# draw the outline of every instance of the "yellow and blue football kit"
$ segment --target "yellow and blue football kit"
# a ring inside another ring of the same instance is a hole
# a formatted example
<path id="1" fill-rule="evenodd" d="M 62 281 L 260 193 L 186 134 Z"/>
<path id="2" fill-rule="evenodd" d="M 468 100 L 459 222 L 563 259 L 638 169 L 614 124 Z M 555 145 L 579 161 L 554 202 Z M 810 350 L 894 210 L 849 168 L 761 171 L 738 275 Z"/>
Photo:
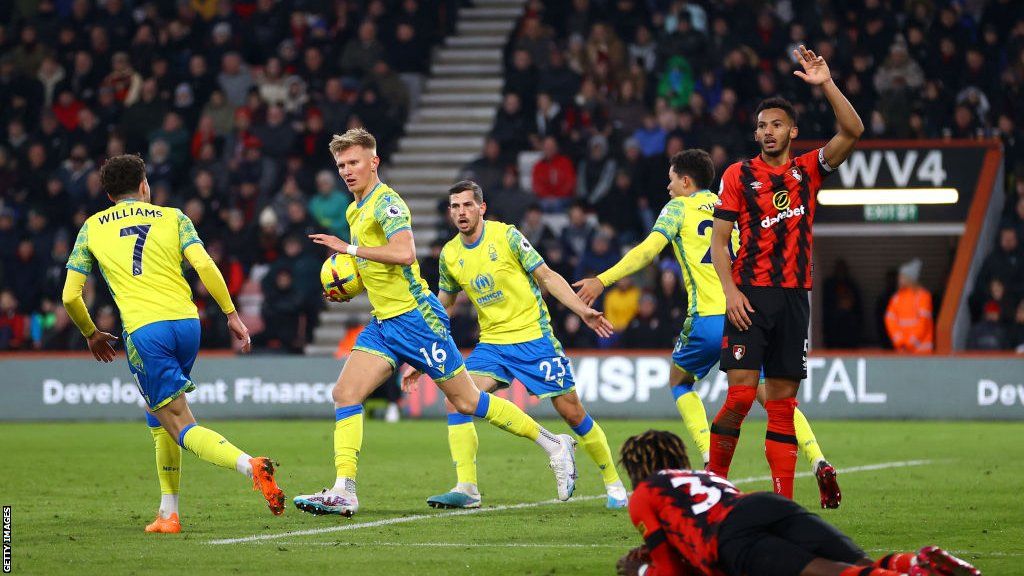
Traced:
<path id="1" fill-rule="evenodd" d="M 90 337 L 97 331 L 82 298 L 82 290 L 89 274 L 98 266 L 121 314 L 128 363 L 149 410 L 146 421 L 152 431 L 162 495 L 172 498 L 173 510 L 161 510 L 161 514 L 176 512 L 181 460 L 180 447 L 185 447 L 202 459 L 226 468 L 253 472 L 245 464 L 250 457 L 219 434 L 193 422 L 185 427 L 172 439 L 153 414 L 184 393 L 196 389 L 189 376 L 200 347 L 200 325 L 189 285 L 183 275 L 183 258 L 188 260 L 224 313 L 231 315 L 235 310 L 222 275 L 204 248 L 193 224 L 180 210 L 127 198 L 88 218 L 80 230 L 67 264 L 68 273 L 62 298 L 71 318 L 85 337 Z"/>
<path id="2" fill-rule="evenodd" d="M 140 391 L 151 410 L 157 410 L 181 394 L 193 390 L 190 372 L 199 349 L 200 331 L 197 309 L 192 300 L 191 290 L 182 273 L 185 253 L 195 246 L 199 249 L 202 245 L 193 224 L 180 210 L 127 199 L 90 217 L 81 227 L 67 264 L 70 282 L 72 271 L 80 274 L 82 282 L 97 264 L 121 314 L 128 363 L 139 384 Z M 226 293 L 219 301 L 226 301 L 226 314 L 234 310 Z"/>
<path id="3" fill-rule="evenodd" d="M 714 207 L 718 197 L 706 189 L 690 195 L 672 198 L 664 207 L 654 225 L 651 234 L 617 264 L 597 277 L 607 287 L 621 278 L 635 272 L 652 261 L 667 243 L 671 245 L 682 272 L 684 288 L 688 299 L 688 315 L 674 348 L 673 361 L 678 367 L 699 379 L 704 377 L 716 363 L 720 353 L 725 317 L 725 296 L 711 260 L 710 244 Z M 733 232 L 733 251 L 738 245 L 738 233 Z"/>
<path id="4" fill-rule="evenodd" d="M 449 332 L 450 324 L 446 311 L 421 277 L 417 261 L 407 265 L 384 264 L 357 257 L 357 266 L 371 304 L 374 318 L 359 335 L 353 349 L 385 358 L 394 370 L 403 362 L 428 375 L 437 383 L 443 383 L 465 369 L 461 354 Z M 351 244 L 359 246 L 383 246 L 397 233 L 412 229 L 409 208 L 396 192 L 380 181 L 361 201 L 351 203 L 346 215 L 351 231 Z M 355 479 L 363 433 L 363 406 L 357 405 L 336 407 L 334 443 L 336 472 L 339 479 Z M 481 393 L 474 414 L 513 434 L 536 440 L 541 432 L 540 425 L 507 400 Z M 315 509 L 317 502 L 300 497 L 296 503 Z"/>
<path id="5" fill-rule="evenodd" d="M 550 316 L 539 287 L 531 273 L 545 262 L 516 227 L 495 221 L 485 222 L 480 237 L 471 245 L 464 244 L 460 235 L 449 241 L 441 251 L 439 267 L 439 289 L 452 294 L 464 290 L 476 309 L 480 326 L 480 342 L 466 361 L 468 372 L 489 376 L 507 387 L 515 377 L 519 379 L 530 393 L 542 398 L 568 393 L 575 388 L 571 367 L 560 344 L 551 331 Z"/>
<path id="6" fill-rule="evenodd" d="M 469 373 L 492 377 L 503 388 L 517 378 L 531 394 L 540 398 L 561 396 L 576 389 L 571 364 L 551 329 L 549 312 L 533 273 L 545 262 L 525 237 L 513 226 L 496 221 L 485 221 L 479 238 L 473 244 L 465 244 L 459 234 L 444 246 L 439 259 L 439 290 L 452 294 L 464 290 L 476 309 L 481 332 L 479 343 L 465 362 Z M 478 440 L 471 418 L 457 413 L 448 414 L 449 442 L 459 482 L 476 485 L 477 480 L 475 463 Z M 590 416 L 586 415 L 582 422 L 573 427 L 581 444 L 598 465 L 606 484 L 613 484 L 619 481 L 604 432 Z M 434 497 L 443 502 L 450 494 Z"/>
<path id="7" fill-rule="evenodd" d="M 426 373 L 436 382 L 443 382 L 464 369 L 463 360 L 449 332 L 449 319 L 443 307 L 420 275 L 418 261 L 408 265 L 385 264 L 357 257 L 356 264 L 372 307 L 373 319 L 359 335 L 353 348 L 384 358 L 395 370 L 403 361 Z M 360 201 L 350 203 L 346 215 L 351 231 L 352 244 L 371 247 L 384 246 L 394 234 L 411 229 L 411 217 L 407 205 L 395 191 L 381 181 Z"/>

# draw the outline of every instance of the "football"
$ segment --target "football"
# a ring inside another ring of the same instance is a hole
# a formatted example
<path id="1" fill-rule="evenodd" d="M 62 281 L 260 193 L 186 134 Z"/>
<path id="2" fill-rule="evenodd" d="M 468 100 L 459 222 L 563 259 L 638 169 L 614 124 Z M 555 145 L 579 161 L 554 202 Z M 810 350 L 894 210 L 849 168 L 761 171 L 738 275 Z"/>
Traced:
<path id="1" fill-rule="evenodd" d="M 326 259 L 321 269 L 320 277 L 324 292 L 330 299 L 337 301 L 348 301 L 364 291 L 365 289 L 357 268 L 355 257 L 347 254 L 337 253 Z"/>

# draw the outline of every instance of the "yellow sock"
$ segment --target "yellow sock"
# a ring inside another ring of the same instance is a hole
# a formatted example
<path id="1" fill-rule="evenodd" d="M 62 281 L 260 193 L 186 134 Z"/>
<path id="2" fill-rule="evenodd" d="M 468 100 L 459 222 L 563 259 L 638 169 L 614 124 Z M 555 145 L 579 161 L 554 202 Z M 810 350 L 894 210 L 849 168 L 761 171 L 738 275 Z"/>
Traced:
<path id="1" fill-rule="evenodd" d="M 451 412 L 448 416 L 448 440 L 452 459 L 456 469 L 458 483 L 466 483 L 477 484 L 477 474 L 476 457 L 479 443 L 477 433 L 471 416 Z"/>
<path id="2" fill-rule="evenodd" d="M 179 444 L 190 451 L 203 460 L 228 469 L 237 469 L 236 465 L 243 452 L 225 439 L 221 434 L 207 428 L 194 424 L 185 428 L 179 436 Z"/>
<path id="3" fill-rule="evenodd" d="M 602 429 L 588 414 L 580 425 L 573 427 L 579 438 L 579 443 L 599 468 L 605 485 L 620 481 L 615 465 L 605 434 Z"/>
<path id="4" fill-rule="evenodd" d="M 676 398 L 676 405 L 685 425 L 702 456 L 705 463 L 709 460 L 710 446 L 710 431 L 705 408 L 698 394 L 690 388 L 688 392 L 683 393 Z M 690 387 L 684 386 L 677 386 L 673 388 L 674 393 L 677 388 L 682 390 Z"/>
<path id="5" fill-rule="evenodd" d="M 181 448 L 162 426 L 149 427 L 154 440 L 157 471 L 162 494 L 179 494 L 181 467 Z"/>
<path id="6" fill-rule="evenodd" d="M 811 465 L 814 466 L 818 460 L 824 460 L 824 455 L 819 445 L 807 419 L 799 409 L 794 410 L 794 423 L 795 431 L 798 443 Z"/>
<path id="7" fill-rule="evenodd" d="M 540 435 L 541 428 L 539 424 L 514 404 L 504 399 L 487 393 L 481 392 L 476 410 L 475 416 L 485 419 L 492 424 L 513 434 L 536 441 Z"/>
<path id="8" fill-rule="evenodd" d="M 355 405 L 336 409 L 336 423 L 334 435 L 334 459 L 338 478 L 356 479 L 358 457 L 361 447 L 363 435 L 363 405 Z"/>

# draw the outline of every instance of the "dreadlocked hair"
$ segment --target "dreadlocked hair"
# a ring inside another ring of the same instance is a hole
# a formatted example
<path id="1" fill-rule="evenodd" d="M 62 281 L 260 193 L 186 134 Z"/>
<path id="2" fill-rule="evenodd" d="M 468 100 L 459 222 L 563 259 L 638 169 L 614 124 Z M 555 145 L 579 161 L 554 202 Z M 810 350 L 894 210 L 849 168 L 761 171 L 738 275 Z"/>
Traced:
<path id="1" fill-rule="evenodd" d="M 655 472 L 665 469 L 689 469 L 690 465 L 685 446 L 680 437 L 669 431 L 649 430 L 641 434 L 628 438 L 624 443 L 620 451 L 620 462 L 625 469 L 634 487 Z"/>

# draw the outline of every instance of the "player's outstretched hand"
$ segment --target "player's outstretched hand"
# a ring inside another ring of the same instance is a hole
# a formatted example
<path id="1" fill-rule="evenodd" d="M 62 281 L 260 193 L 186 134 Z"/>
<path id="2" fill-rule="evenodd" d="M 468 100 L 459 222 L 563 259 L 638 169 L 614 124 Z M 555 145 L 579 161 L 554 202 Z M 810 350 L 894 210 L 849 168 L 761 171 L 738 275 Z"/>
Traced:
<path id="1" fill-rule="evenodd" d="M 349 243 L 334 236 L 326 234 L 311 234 L 308 236 L 314 243 L 326 246 L 331 249 L 341 253 L 345 253 L 349 244 Z"/>
<path id="2" fill-rule="evenodd" d="M 734 288 L 726 293 L 726 314 L 729 321 L 741 331 L 746 331 L 752 324 L 749 314 L 755 312 L 747 297 L 738 288 Z"/>
<path id="3" fill-rule="evenodd" d="M 402 391 L 405 393 L 410 393 L 416 390 L 418 387 L 419 380 L 423 373 L 423 372 L 416 369 L 411 366 L 408 366 L 402 376 Z"/>
<path id="4" fill-rule="evenodd" d="M 571 286 L 578 289 L 577 295 L 586 306 L 591 306 L 596 299 L 602 294 L 605 288 L 601 281 L 594 277 L 579 280 Z"/>
<path id="5" fill-rule="evenodd" d="M 624 556 L 619 559 L 616 565 L 616 572 L 618 576 L 638 576 L 640 567 L 649 563 L 650 559 L 646 547 L 642 546 L 631 550 Z"/>
<path id="6" fill-rule="evenodd" d="M 803 71 L 798 70 L 794 71 L 795 75 L 811 85 L 821 85 L 831 79 L 831 74 L 828 66 L 823 57 L 817 55 L 812 51 L 807 49 L 804 45 L 800 45 L 797 49 L 793 50 L 793 55 L 802 66 Z"/>
<path id="7" fill-rule="evenodd" d="M 97 330 L 88 338 L 88 346 L 94 357 L 98 361 L 106 363 L 112 362 L 115 357 L 115 352 L 110 343 L 118 341 L 118 338 L 108 333 Z"/>
<path id="8" fill-rule="evenodd" d="M 581 317 L 588 327 L 592 329 L 597 335 L 603 338 L 611 337 L 614 333 L 614 327 L 605 317 L 603 313 L 591 308 L 589 308 Z"/>
<path id="9" fill-rule="evenodd" d="M 228 327 L 237 340 L 242 342 L 241 352 L 245 353 L 251 352 L 251 338 L 247 328 L 240 318 L 237 311 L 228 315 L 227 322 Z"/>

